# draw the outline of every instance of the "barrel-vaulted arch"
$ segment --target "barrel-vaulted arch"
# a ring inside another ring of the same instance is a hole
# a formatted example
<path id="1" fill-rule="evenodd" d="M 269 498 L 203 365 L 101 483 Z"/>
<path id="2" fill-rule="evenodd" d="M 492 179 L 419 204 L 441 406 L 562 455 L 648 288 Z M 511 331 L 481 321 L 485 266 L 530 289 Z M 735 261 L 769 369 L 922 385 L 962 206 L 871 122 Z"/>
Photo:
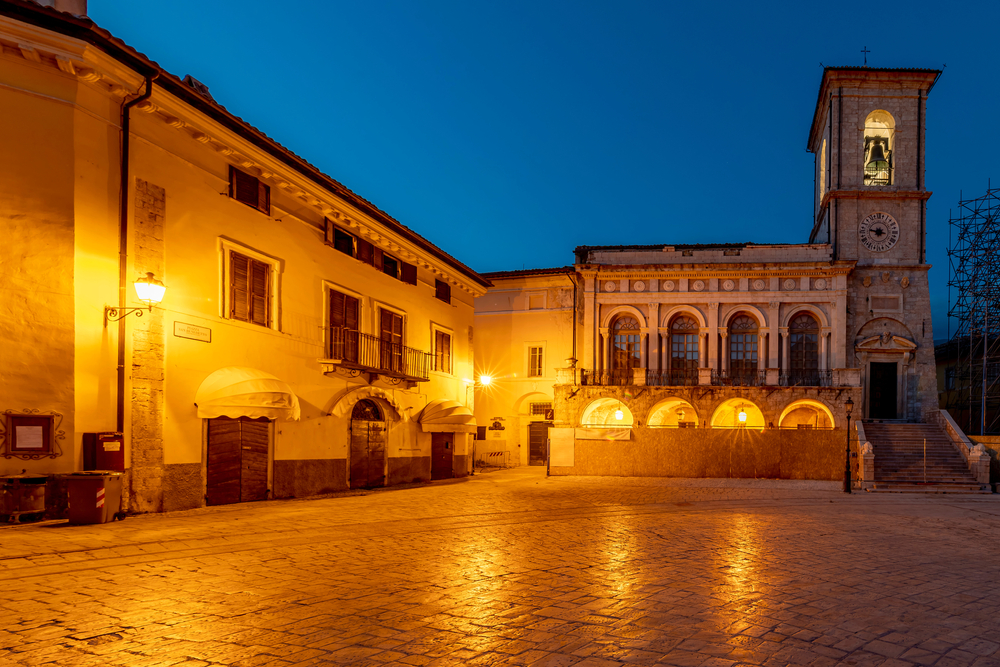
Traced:
<path id="1" fill-rule="evenodd" d="M 603 397 L 592 400 L 582 411 L 579 422 L 582 427 L 630 427 L 634 425 L 634 417 L 629 407 L 617 398 Z M 621 418 L 617 417 L 620 413 Z"/>
<path id="2" fill-rule="evenodd" d="M 659 401 L 649 410 L 645 422 L 648 427 L 675 427 L 681 425 L 689 425 L 700 426 L 701 420 L 697 411 L 691 403 L 685 399 L 674 396 Z"/>
<path id="3" fill-rule="evenodd" d="M 766 422 L 762 410 L 751 400 L 740 397 L 734 397 L 723 402 L 716 408 L 711 418 L 710 424 L 714 428 L 743 428 L 764 429 Z M 739 416 L 744 415 L 743 419 Z"/>
<path id="4" fill-rule="evenodd" d="M 820 428 L 833 428 L 836 423 L 831 409 L 826 403 L 819 399 L 808 398 L 794 401 L 788 404 L 782 411 L 778 421 L 779 428 L 797 428 L 801 427 Z"/>

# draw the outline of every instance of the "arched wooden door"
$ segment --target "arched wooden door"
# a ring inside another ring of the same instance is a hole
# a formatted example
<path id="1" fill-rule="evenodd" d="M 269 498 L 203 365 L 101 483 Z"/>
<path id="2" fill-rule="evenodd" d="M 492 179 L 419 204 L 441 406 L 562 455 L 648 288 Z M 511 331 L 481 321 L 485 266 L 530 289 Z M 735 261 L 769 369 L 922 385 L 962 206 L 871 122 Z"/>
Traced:
<path id="1" fill-rule="evenodd" d="M 350 488 L 369 488 L 385 486 L 386 448 L 386 424 L 382 411 L 374 401 L 363 399 L 354 406 L 351 423 L 350 478 Z"/>

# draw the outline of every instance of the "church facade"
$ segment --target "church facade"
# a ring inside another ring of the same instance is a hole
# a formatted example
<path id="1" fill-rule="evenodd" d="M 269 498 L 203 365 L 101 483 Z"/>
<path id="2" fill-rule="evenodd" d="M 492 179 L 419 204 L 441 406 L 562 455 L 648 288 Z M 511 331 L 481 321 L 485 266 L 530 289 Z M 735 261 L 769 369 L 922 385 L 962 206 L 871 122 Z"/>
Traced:
<path id="1" fill-rule="evenodd" d="M 541 441 L 551 442 L 549 464 L 552 474 L 580 474 L 837 479 L 844 476 L 849 408 L 853 419 L 922 422 L 938 420 L 925 243 L 927 189 L 924 182 L 924 134 L 927 96 L 941 72 L 937 70 L 846 68 L 825 68 L 806 148 L 815 154 L 815 204 L 811 222 L 802 222 L 809 243 L 770 245 L 744 244 L 577 247 L 573 267 L 484 274 L 494 285 L 476 301 L 477 370 L 498 380 L 478 390 L 476 405 L 479 423 L 506 423 L 506 439 L 478 444 L 487 451 L 504 445 L 513 459 L 525 464 L 542 460 Z M 865 474 L 852 427 L 854 478 Z M 536 355 L 551 348 L 563 359 L 550 354 L 539 364 Z M 550 413 L 531 408 L 551 401 Z M 533 362 L 536 376 L 524 377 Z"/>

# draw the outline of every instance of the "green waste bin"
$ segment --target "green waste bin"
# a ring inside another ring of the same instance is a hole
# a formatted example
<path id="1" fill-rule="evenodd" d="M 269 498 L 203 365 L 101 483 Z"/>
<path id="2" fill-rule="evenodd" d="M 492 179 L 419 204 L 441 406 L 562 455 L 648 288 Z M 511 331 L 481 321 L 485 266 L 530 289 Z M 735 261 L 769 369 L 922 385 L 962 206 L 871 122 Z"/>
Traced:
<path id="1" fill-rule="evenodd" d="M 69 508 L 69 522 L 73 524 L 93 524 L 110 522 L 116 519 L 124 519 L 124 514 L 121 509 L 123 473 L 114 471 L 87 471 L 73 473 L 67 476 Z"/>

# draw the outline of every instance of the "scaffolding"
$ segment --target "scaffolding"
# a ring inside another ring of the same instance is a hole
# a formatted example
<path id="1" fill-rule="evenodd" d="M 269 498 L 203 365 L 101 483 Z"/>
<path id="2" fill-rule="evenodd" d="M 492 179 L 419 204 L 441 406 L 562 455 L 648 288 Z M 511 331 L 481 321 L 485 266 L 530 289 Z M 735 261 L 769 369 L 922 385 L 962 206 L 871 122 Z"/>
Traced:
<path id="1" fill-rule="evenodd" d="M 949 270 L 949 342 L 936 349 L 939 366 L 944 366 L 944 388 L 942 404 L 967 434 L 988 434 L 1000 432 L 1000 188 L 994 189 L 988 185 L 986 195 L 972 199 L 960 198 L 957 215 L 950 215 Z M 951 332 L 953 320 L 958 324 L 955 332 Z"/>

